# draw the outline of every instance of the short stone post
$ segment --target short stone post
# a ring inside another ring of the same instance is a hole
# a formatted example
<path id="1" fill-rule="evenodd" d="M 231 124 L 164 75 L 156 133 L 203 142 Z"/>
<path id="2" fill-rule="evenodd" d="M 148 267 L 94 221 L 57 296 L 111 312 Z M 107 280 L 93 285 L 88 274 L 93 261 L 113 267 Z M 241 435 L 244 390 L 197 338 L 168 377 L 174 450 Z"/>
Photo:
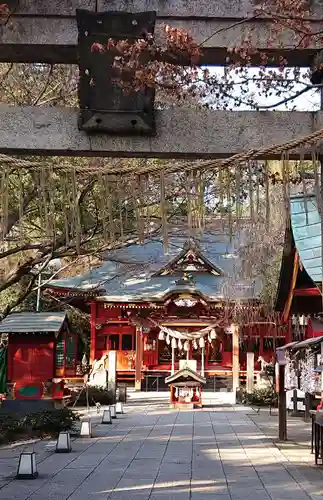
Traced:
<path id="1" fill-rule="evenodd" d="M 247 352 L 247 385 L 246 389 L 248 394 L 252 393 L 254 389 L 254 352 Z"/>
<path id="2" fill-rule="evenodd" d="M 239 359 L 239 329 L 238 325 L 232 325 L 232 367 L 233 387 L 233 391 L 235 394 L 239 387 L 239 374 L 240 370 Z"/>
<path id="3" fill-rule="evenodd" d="M 113 401 L 115 401 L 116 397 L 116 372 L 117 356 L 117 352 L 115 351 L 109 351 L 108 356 L 108 390 L 112 395 Z"/>
<path id="4" fill-rule="evenodd" d="M 136 328 L 136 349 L 135 370 L 135 390 L 139 392 L 141 391 L 141 381 L 142 361 L 143 357 L 142 332 L 142 328 L 138 326 Z"/>

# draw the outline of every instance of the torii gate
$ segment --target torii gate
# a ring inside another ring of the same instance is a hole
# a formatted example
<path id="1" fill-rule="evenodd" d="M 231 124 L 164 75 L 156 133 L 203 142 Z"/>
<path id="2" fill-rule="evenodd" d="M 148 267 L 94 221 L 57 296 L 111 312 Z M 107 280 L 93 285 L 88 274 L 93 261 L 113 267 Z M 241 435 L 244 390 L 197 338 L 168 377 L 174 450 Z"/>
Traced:
<path id="1" fill-rule="evenodd" d="M 126 137 L 103 134 L 90 134 L 77 128 L 78 110 L 69 108 L 12 107 L 0 105 L 0 152 L 5 153 L 44 155 L 142 157 L 169 158 L 223 158 L 247 150 L 254 150 L 289 141 L 309 135 L 323 127 L 323 112 L 243 112 L 178 109 L 156 111 L 156 135 L 148 137 Z M 161 22 L 187 30 L 199 42 L 204 41 L 202 64 L 224 65 L 228 47 L 239 43 L 249 28 L 253 28 L 253 36 L 258 48 L 266 49 L 269 32 L 268 21 L 252 15 L 256 0 L 220 0 L 211 2 L 206 0 L 72 0 L 65 2 L 59 0 L 9 0 L 8 5 L 12 12 L 10 22 L 1 27 L 0 44 L 0 62 L 63 63 L 70 64 L 78 62 L 78 32 L 76 18 L 76 9 L 85 9 L 95 12 L 113 11 L 134 12 L 156 11 L 156 28 Z M 317 50 L 314 46 L 307 48 L 293 48 L 293 33 L 286 31 L 284 35 L 284 51 L 278 43 L 269 50 L 273 53 L 288 54 L 288 63 L 306 67 L 310 65 Z M 319 0 L 314 0 L 312 10 L 317 17 L 318 27 L 323 14 L 323 7 Z M 277 156 L 272 150 L 266 157 L 273 158 Z"/>

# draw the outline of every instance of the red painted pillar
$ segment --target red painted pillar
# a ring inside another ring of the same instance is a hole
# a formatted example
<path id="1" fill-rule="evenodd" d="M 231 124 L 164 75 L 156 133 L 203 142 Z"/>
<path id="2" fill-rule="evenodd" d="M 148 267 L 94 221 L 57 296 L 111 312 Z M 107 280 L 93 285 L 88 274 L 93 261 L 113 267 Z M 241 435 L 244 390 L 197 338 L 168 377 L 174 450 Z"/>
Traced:
<path id="1" fill-rule="evenodd" d="M 137 391 L 141 391 L 141 375 L 142 367 L 143 353 L 143 349 L 142 328 L 138 326 L 136 328 L 136 350 L 135 371 L 135 390 Z"/>
<path id="2" fill-rule="evenodd" d="M 96 302 L 91 302 L 91 310 L 90 327 L 91 331 L 90 348 L 90 365 L 92 365 L 95 358 L 96 346 L 96 324 L 97 306 Z"/>

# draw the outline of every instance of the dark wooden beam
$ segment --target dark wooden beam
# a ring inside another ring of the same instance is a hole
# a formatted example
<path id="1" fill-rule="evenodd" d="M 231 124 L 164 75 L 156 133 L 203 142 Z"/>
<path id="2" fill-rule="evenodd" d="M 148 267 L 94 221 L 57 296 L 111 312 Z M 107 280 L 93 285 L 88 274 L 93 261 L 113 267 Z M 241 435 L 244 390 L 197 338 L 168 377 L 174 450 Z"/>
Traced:
<path id="1" fill-rule="evenodd" d="M 0 36 L 0 62 L 15 62 L 77 63 L 77 31 L 75 12 L 78 7 L 94 11 L 103 11 L 110 10 L 134 12 L 156 10 L 158 19 L 156 37 L 164 24 L 183 29 L 192 35 L 197 42 L 203 46 L 202 64 L 217 65 L 225 65 L 229 47 L 240 45 L 248 33 L 252 31 L 253 43 L 259 49 L 266 49 L 271 58 L 269 63 L 273 65 L 277 64 L 279 55 L 286 57 L 290 65 L 309 66 L 318 48 L 314 46 L 304 49 L 295 46 L 294 32 L 286 30 L 269 51 L 267 50 L 271 26 L 266 19 L 255 18 L 254 2 L 247 0 L 228 0 L 224 2 L 211 2 L 207 0 L 191 0 L 187 2 L 176 2 L 169 0 L 161 2 L 140 0 L 135 2 L 130 0 L 71 0 L 65 3 L 58 0 L 35 0 L 31 2 L 27 0 L 13 1 L 8 3 L 13 9 L 18 4 L 7 24 L 1 27 Z M 318 0 L 313 1 L 313 11 L 318 20 L 312 23 L 314 31 L 321 31 L 321 25 L 319 19 L 323 17 L 323 6 Z M 255 58 L 254 63 L 259 62 Z"/>

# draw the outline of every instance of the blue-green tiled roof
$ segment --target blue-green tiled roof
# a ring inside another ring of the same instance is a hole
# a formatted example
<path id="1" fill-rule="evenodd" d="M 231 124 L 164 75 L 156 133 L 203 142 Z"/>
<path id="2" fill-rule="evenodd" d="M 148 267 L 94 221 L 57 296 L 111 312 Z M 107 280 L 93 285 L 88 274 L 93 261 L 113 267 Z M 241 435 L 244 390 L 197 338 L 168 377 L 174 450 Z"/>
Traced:
<path id="1" fill-rule="evenodd" d="M 102 265 L 80 276 L 52 281 L 50 287 L 89 291 L 98 291 L 106 300 L 135 301 L 151 299 L 161 299 L 171 291 L 182 291 L 176 281 L 183 275 L 173 275 L 154 276 L 156 272 L 172 261 L 182 250 L 187 238 L 173 233 L 169 235 L 169 253 L 165 255 L 161 238 L 157 237 L 147 241 L 142 245 L 134 244 L 125 248 L 107 254 Z M 209 261 L 223 272 L 223 276 L 216 276 L 210 273 L 200 272 L 192 272 L 195 281 L 194 290 L 207 297 L 215 299 L 229 296 L 238 299 L 252 299 L 259 295 L 260 288 L 259 283 L 239 279 L 239 272 L 240 263 L 236 251 L 237 241 L 231 241 L 227 234 L 220 231 L 214 231 L 210 233 L 205 233 L 199 238 L 194 238 L 199 245 L 200 251 Z"/>
<path id="2" fill-rule="evenodd" d="M 298 251 L 303 266 L 310 277 L 315 282 L 320 282 L 322 279 L 322 269 L 321 254 L 322 250 L 321 241 L 321 220 L 315 196 L 307 196 L 301 195 L 299 196 L 291 197 L 291 222 L 295 245 Z"/>

